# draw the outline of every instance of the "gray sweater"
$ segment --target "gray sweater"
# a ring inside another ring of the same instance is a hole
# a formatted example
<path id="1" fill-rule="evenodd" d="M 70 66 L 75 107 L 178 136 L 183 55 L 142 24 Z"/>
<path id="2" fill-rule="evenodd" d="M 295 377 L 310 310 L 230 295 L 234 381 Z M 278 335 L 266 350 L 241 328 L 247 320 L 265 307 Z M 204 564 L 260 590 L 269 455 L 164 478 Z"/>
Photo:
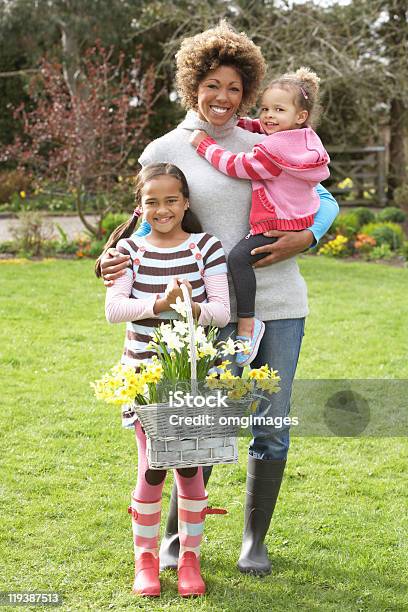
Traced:
<path id="1" fill-rule="evenodd" d="M 194 111 L 189 111 L 181 124 L 175 129 L 150 143 L 143 152 L 139 160 L 143 166 L 155 162 L 167 162 L 175 164 L 185 173 L 189 185 L 191 209 L 196 213 L 205 231 L 219 238 L 227 255 L 237 242 L 249 232 L 249 216 L 251 201 L 251 182 L 226 176 L 212 167 L 207 161 L 198 155 L 189 141 L 192 129 L 203 129 L 223 147 L 235 153 L 251 151 L 254 144 L 263 139 L 264 135 L 252 133 L 236 127 L 236 118 L 231 119 L 227 124 L 221 127 L 215 127 L 201 120 Z M 295 257 L 291 259 L 256 270 L 257 288 L 255 313 L 262 321 L 305 317 L 308 313 L 306 283 L 301 275 Z M 236 303 L 231 281 L 230 283 L 231 313 L 233 322 L 236 320 Z"/>

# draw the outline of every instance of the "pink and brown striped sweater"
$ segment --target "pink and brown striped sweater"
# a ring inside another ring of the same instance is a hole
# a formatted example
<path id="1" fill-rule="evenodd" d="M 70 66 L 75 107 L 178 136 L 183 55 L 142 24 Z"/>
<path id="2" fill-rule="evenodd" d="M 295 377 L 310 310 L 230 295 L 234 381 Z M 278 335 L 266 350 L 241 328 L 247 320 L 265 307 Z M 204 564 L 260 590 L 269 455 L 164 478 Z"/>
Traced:
<path id="1" fill-rule="evenodd" d="M 311 226 L 314 220 L 314 214 L 318 210 L 320 201 L 315 189 L 319 182 L 328 178 L 329 174 L 328 165 L 330 161 L 329 156 L 317 134 L 309 127 L 278 132 L 268 136 L 254 147 L 252 152 L 234 154 L 220 146 L 209 136 L 203 140 L 197 148 L 197 152 L 208 161 L 218 170 L 231 177 L 252 180 L 252 201 L 249 221 L 252 235 L 259 234 L 273 229 L 282 230 L 301 230 Z M 242 119 L 238 125 L 243 128 L 255 132 L 262 132 L 259 120 Z"/>
<path id="2" fill-rule="evenodd" d="M 200 303 L 201 311 L 198 323 L 204 326 L 211 324 L 222 328 L 230 321 L 230 307 L 228 287 L 226 259 L 222 246 L 217 238 L 207 233 L 192 234 L 180 245 L 169 248 L 160 248 L 152 245 L 143 237 L 133 234 L 130 238 L 119 241 L 116 249 L 122 253 L 130 256 L 130 263 L 125 275 L 115 281 L 113 286 L 107 288 L 105 310 L 107 320 L 111 323 L 127 322 L 125 342 L 121 363 L 137 368 L 142 361 L 149 361 L 154 353 L 146 348 L 156 327 L 178 317 L 177 313 L 173 310 L 155 314 L 153 309 L 156 299 L 163 296 L 168 283 L 174 277 L 186 279 L 191 283 L 193 300 Z M 126 405 L 122 413 L 122 423 L 124 427 L 133 427 L 136 416 L 132 406 Z"/>

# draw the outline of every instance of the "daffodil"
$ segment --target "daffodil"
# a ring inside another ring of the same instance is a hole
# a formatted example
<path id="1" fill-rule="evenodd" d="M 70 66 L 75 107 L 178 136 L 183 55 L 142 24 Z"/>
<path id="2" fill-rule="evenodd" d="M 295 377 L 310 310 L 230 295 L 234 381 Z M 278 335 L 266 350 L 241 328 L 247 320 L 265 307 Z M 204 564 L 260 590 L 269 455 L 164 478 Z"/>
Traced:
<path id="1" fill-rule="evenodd" d="M 175 304 L 170 304 L 170 307 L 183 317 L 187 319 L 187 314 L 185 302 L 179 297 L 178 298 L 177 296 Z"/>
<path id="2" fill-rule="evenodd" d="M 177 352 L 181 352 L 185 344 L 185 340 L 177 334 L 172 331 L 166 332 L 163 335 L 163 339 L 168 348 Z"/>
<path id="3" fill-rule="evenodd" d="M 236 351 L 235 343 L 232 338 L 229 338 L 225 341 L 220 342 L 220 346 L 222 347 L 221 351 L 224 356 L 231 355 L 235 355 Z"/>
<path id="4" fill-rule="evenodd" d="M 225 370 L 231 363 L 231 361 L 227 360 L 223 360 L 221 364 L 217 366 L 220 370 Z"/>
<path id="5" fill-rule="evenodd" d="M 267 371 L 260 369 L 256 369 L 258 370 L 251 370 L 248 375 L 249 378 L 252 379 L 256 380 L 267 379 L 268 377 L 268 372 L 265 372 Z"/>
<path id="6" fill-rule="evenodd" d="M 245 354 L 249 354 L 251 351 L 251 345 L 250 341 L 244 341 L 246 342 L 240 341 L 235 342 L 236 350 Z"/>
<path id="7" fill-rule="evenodd" d="M 206 386 L 211 389 L 219 388 L 220 386 L 219 380 L 218 377 L 217 372 L 211 372 L 206 378 Z"/>
<path id="8" fill-rule="evenodd" d="M 213 358 L 217 356 L 217 351 L 215 347 L 210 343 L 205 343 L 198 348 L 198 354 L 199 358 L 208 357 L 209 357 Z"/>
<path id="9" fill-rule="evenodd" d="M 163 366 L 159 363 L 153 363 L 147 365 L 145 371 L 145 379 L 146 383 L 153 383 L 157 384 L 162 379 L 163 371 Z"/>
<path id="10" fill-rule="evenodd" d="M 180 336 L 184 336 L 188 334 L 189 334 L 189 330 L 187 322 L 175 320 L 173 324 L 175 333 L 179 334 Z"/>

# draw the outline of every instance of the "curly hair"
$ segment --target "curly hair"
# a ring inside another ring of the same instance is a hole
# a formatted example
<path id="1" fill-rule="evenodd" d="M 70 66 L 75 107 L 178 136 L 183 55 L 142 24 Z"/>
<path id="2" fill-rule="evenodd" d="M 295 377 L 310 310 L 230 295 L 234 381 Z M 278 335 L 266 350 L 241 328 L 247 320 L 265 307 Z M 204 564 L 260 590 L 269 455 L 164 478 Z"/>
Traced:
<path id="1" fill-rule="evenodd" d="M 224 65 L 232 66 L 241 76 L 243 83 L 243 97 L 237 112 L 242 113 L 255 104 L 259 87 L 265 74 L 266 66 L 260 48 L 253 43 L 246 34 L 236 32 L 226 20 L 221 20 L 219 24 L 215 27 L 183 40 L 176 56 L 177 71 L 176 76 L 177 88 L 184 106 L 188 109 L 197 110 L 198 96 L 198 86 L 208 72 Z"/>

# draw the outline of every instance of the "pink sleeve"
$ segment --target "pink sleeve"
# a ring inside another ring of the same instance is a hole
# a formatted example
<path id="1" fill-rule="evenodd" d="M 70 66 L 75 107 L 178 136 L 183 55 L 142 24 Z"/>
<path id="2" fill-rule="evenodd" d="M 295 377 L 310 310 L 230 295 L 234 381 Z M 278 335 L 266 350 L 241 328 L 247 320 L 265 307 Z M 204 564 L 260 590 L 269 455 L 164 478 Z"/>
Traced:
<path id="1" fill-rule="evenodd" d="M 204 276 L 204 280 L 208 303 L 200 303 L 201 311 L 198 321 L 199 324 L 205 326 L 210 324 L 219 327 L 224 327 L 230 320 L 230 306 L 227 274 L 217 274 L 219 275 Z"/>
<path id="2" fill-rule="evenodd" d="M 258 133 L 262 134 L 265 133 L 263 129 L 259 119 L 253 119 L 246 117 L 242 118 L 241 117 L 238 121 L 237 126 L 247 131 L 249 131 L 253 133 Z"/>
<path id="3" fill-rule="evenodd" d="M 270 180 L 272 177 L 277 176 L 281 173 L 281 169 L 276 165 L 259 145 L 255 145 L 251 153 L 242 153 L 234 154 L 218 145 L 210 136 L 201 141 L 196 151 L 209 162 L 214 167 L 228 176 L 238 178 L 253 180 Z"/>
<path id="4" fill-rule="evenodd" d="M 148 318 L 159 317 L 152 311 L 157 298 L 154 294 L 150 298 L 138 299 L 130 298 L 133 281 L 132 275 L 128 272 L 115 281 L 114 285 L 107 288 L 105 306 L 105 312 L 106 318 L 109 323 L 116 323 L 132 321 Z"/>

